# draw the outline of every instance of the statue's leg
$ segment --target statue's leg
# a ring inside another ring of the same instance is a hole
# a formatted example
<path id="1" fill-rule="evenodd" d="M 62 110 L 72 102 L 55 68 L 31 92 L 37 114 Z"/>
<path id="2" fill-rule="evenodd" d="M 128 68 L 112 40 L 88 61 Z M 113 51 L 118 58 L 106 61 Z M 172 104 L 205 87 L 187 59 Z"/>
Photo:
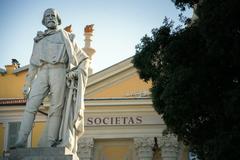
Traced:
<path id="1" fill-rule="evenodd" d="M 59 139 L 59 132 L 61 124 L 62 118 L 62 112 L 64 103 L 66 80 L 66 70 L 65 65 L 59 65 L 56 67 L 54 67 L 49 70 L 49 75 L 50 73 L 49 80 L 50 84 L 51 102 L 49 110 L 49 114 L 48 119 L 49 117 L 48 124 L 48 144 L 49 146 L 53 146 L 56 145 L 56 144 Z"/>
<path id="2" fill-rule="evenodd" d="M 19 148 L 25 147 L 27 142 L 28 137 L 32 128 L 32 124 L 35 118 L 35 114 L 33 113 L 31 113 L 25 110 L 23 118 L 21 124 L 20 129 L 18 133 L 18 138 L 16 142 L 14 147 Z"/>
<path id="3" fill-rule="evenodd" d="M 35 119 L 35 114 L 36 116 L 37 111 L 41 104 L 45 96 L 47 95 L 48 91 L 48 85 L 46 79 L 47 78 L 45 73 L 40 73 L 42 72 L 38 73 L 38 77 L 34 80 L 27 102 L 25 110 L 18 135 L 18 138 L 16 143 L 14 147 L 12 148 L 17 147 L 15 148 L 25 147 L 29 135 L 32 129 L 33 123 Z"/>

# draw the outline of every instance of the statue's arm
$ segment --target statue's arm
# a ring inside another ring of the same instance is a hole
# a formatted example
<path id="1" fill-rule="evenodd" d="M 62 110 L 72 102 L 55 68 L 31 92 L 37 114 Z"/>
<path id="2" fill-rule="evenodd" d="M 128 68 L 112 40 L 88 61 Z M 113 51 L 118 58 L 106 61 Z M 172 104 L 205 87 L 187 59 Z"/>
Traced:
<path id="1" fill-rule="evenodd" d="M 69 33 L 68 34 L 69 38 L 72 44 L 74 51 L 74 56 L 76 59 L 78 63 L 78 64 L 73 70 L 68 73 L 67 74 L 67 78 L 70 79 L 74 79 L 72 78 L 78 79 L 77 76 L 78 78 L 79 69 L 83 72 L 86 77 L 87 75 L 88 69 L 85 69 L 89 67 L 89 61 L 90 61 L 87 55 L 84 50 L 81 49 L 75 39 L 75 34 Z"/>
<path id="2" fill-rule="evenodd" d="M 37 68 L 38 70 L 37 66 L 30 64 L 29 67 L 28 72 L 26 76 L 25 84 L 23 89 L 23 93 L 26 99 L 27 98 L 28 98 L 29 93 L 31 89 L 32 82 L 35 77 L 37 73 Z"/>

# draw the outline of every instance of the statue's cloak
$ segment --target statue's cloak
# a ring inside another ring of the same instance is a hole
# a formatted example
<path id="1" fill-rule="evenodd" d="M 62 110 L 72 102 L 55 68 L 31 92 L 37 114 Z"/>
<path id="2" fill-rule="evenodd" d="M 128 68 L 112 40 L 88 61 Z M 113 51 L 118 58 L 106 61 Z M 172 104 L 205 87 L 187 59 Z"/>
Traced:
<path id="1" fill-rule="evenodd" d="M 88 75 L 89 59 L 86 57 L 82 57 L 80 62 L 78 66 L 76 67 L 71 70 L 77 73 L 77 77 L 69 80 L 67 80 L 67 91 L 64 109 L 63 112 L 63 116 L 61 125 L 59 138 L 61 142 L 60 146 L 64 146 L 66 147 L 74 153 L 76 153 L 77 149 L 77 144 L 78 140 L 82 135 L 84 132 L 84 108 L 85 110 L 84 101 L 84 96 L 85 90 L 87 83 Z"/>

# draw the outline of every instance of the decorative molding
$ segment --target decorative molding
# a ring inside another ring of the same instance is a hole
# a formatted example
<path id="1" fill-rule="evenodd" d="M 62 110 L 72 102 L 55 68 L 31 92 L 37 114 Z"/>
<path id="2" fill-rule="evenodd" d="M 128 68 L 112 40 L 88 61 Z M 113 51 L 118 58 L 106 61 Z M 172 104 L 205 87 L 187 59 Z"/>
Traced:
<path id="1" fill-rule="evenodd" d="M 139 160 L 152 160 L 153 154 L 152 148 L 154 144 L 154 137 L 136 137 L 135 139 L 134 137 L 134 142 L 137 154 Z"/>
<path id="2" fill-rule="evenodd" d="M 135 137 L 134 140 L 135 148 L 144 147 L 149 146 L 153 146 L 154 142 L 154 138 L 152 137 Z"/>
<path id="3" fill-rule="evenodd" d="M 177 139 L 177 137 L 172 134 L 167 134 L 169 135 L 166 135 L 161 138 L 162 140 L 160 144 L 161 148 L 162 159 L 165 160 L 177 160 L 178 156 L 179 148 L 179 143 Z"/>
<path id="4" fill-rule="evenodd" d="M 25 107 L 25 105 L 2 105 L 4 106 L 0 106 L 0 122 L 18 122 L 22 120 L 23 115 Z M 35 122 L 39 121 L 46 121 L 47 117 L 43 115 L 40 113 L 39 112 L 36 116 Z M 40 107 L 41 110 L 45 107 L 41 106 Z"/>
<path id="5" fill-rule="evenodd" d="M 179 147 L 179 143 L 174 135 L 170 134 L 169 135 L 163 136 L 162 137 L 156 136 L 159 148 L 161 148 L 161 155 L 162 160 L 177 160 L 178 156 Z M 153 151 L 152 151 L 154 144 L 154 137 L 135 137 L 134 140 L 134 142 L 137 154 L 139 160 L 152 160 L 153 156 Z"/>
<path id="6" fill-rule="evenodd" d="M 85 99 L 85 105 L 86 107 L 97 106 L 134 106 L 152 106 L 152 99 L 150 98 L 145 97 L 143 98 L 132 98 L 121 97 L 117 98 L 105 98 L 89 99 Z"/>
<path id="7" fill-rule="evenodd" d="M 17 99 L 1 99 L 0 101 L 0 105 L 22 105 L 26 104 L 26 99 L 19 99 L 15 98 Z"/>
<path id="8" fill-rule="evenodd" d="M 125 93 L 126 97 L 150 97 L 151 93 L 149 90 L 143 89 L 137 89 L 139 90 L 127 91 L 129 92 Z"/>
<path id="9" fill-rule="evenodd" d="M 179 141 L 178 143 L 177 137 L 172 134 L 167 134 L 169 135 L 166 135 L 161 138 L 161 142 L 163 143 L 159 144 L 162 146 L 160 147 L 178 147 L 179 145 Z"/>
<path id="10" fill-rule="evenodd" d="M 93 158 L 93 149 L 94 143 L 93 138 L 83 137 L 84 138 L 80 138 L 80 140 L 78 142 L 78 149 L 77 153 L 80 159 L 83 160 L 92 160 Z"/>

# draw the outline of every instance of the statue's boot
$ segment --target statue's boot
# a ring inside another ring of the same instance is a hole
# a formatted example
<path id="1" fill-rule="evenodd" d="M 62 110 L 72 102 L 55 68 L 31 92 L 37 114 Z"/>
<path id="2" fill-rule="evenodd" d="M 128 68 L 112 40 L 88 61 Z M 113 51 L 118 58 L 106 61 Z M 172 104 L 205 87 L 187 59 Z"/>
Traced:
<path id="1" fill-rule="evenodd" d="M 56 116 L 52 115 L 54 116 L 49 117 L 48 126 L 48 146 L 51 147 L 56 147 L 58 145 L 59 141 L 59 131 L 61 123 L 61 116 Z"/>
<path id="2" fill-rule="evenodd" d="M 28 137 L 32 129 L 32 126 L 35 118 L 35 114 L 27 111 L 25 111 L 24 114 L 23 119 L 21 123 L 20 129 L 18 134 L 18 138 L 15 144 L 13 144 L 15 145 L 9 148 L 13 149 L 18 148 L 22 148 L 26 147 Z"/>

